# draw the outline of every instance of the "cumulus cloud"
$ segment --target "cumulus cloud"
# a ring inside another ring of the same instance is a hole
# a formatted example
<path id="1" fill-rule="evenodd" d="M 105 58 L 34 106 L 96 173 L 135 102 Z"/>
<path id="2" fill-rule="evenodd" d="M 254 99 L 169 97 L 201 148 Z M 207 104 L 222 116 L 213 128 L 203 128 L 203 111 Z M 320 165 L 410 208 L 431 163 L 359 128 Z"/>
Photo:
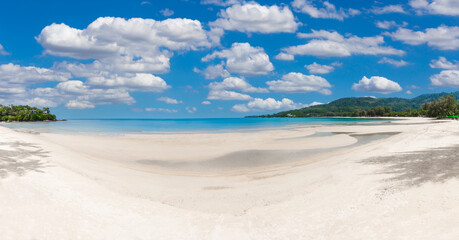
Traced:
<path id="1" fill-rule="evenodd" d="M 22 66 L 10 63 L 6 64 L 0 65 L 0 98 L 10 101 L 10 103 L 21 104 L 27 104 L 27 101 L 33 98 L 37 98 L 39 96 L 30 96 L 27 88 L 34 84 L 45 82 L 60 82 L 68 80 L 71 74 L 51 70 L 46 68 L 42 68 L 31 66 Z M 36 104 L 32 104 L 35 106 L 40 102 L 36 100 Z M 44 104 L 44 100 L 39 101 Z"/>
<path id="2" fill-rule="evenodd" d="M 166 8 L 162 10 L 160 10 L 160 12 L 161 14 L 166 17 L 172 16 L 174 13 L 174 11 L 167 8 Z"/>
<path id="3" fill-rule="evenodd" d="M 210 90 L 207 98 L 213 100 L 249 100 L 253 98 L 246 94 L 239 93 L 234 91 L 227 91 L 230 90 L 234 90 L 247 93 L 265 93 L 269 91 L 264 88 L 257 88 L 252 86 L 248 82 L 241 78 L 234 77 L 230 77 L 225 79 L 221 82 L 213 82 L 208 86 Z"/>
<path id="4" fill-rule="evenodd" d="M 377 62 L 381 64 L 382 64 L 386 63 L 384 64 L 388 64 L 398 67 L 400 67 L 408 65 L 409 63 L 403 60 L 397 60 L 385 57 L 384 57 Z"/>
<path id="5" fill-rule="evenodd" d="M 182 101 L 180 101 L 172 98 L 166 97 L 159 97 L 161 98 L 157 98 L 156 100 L 164 102 L 168 104 L 179 104 L 184 102 Z"/>
<path id="6" fill-rule="evenodd" d="M 459 70 L 459 61 L 453 61 L 456 63 L 453 63 L 449 61 L 444 57 L 440 56 L 438 60 L 432 60 L 430 64 L 429 64 L 431 68 L 447 69 L 452 70 Z"/>
<path id="7" fill-rule="evenodd" d="M 194 68 L 194 72 L 203 74 L 206 80 L 207 79 L 215 79 L 221 77 L 225 78 L 230 76 L 230 74 L 224 67 L 224 63 L 220 63 L 222 64 L 211 65 L 206 68 L 207 69 L 201 70 Z"/>
<path id="8" fill-rule="evenodd" d="M 176 113 L 179 111 L 175 109 L 158 108 L 145 108 L 145 111 L 150 112 L 156 112 L 171 113 Z"/>
<path id="9" fill-rule="evenodd" d="M 207 99 L 212 100 L 250 100 L 253 98 L 252 97 L 246 94 L 244 94 L 232 91 L 224 90 L 213 90 L 215 91 L 210 90 Z"/>
<path id="10" fill-rule="evenodd" d="M 442 15 L 455 16 L 459 16 L 459 2 L 456 0 L 410 0 L 409 5 L 419 14 L 433 14 Z"/>
<path id="11" fill-rule="evenodd" d="M 387 35 L 391 36 L 393 39 L 398 40 L 410 45 L 419 45 L 423 44 L 443 50 L 455 50 L 459 49 L 459 27 L 455 26 L 448 26 L 442 25 L 436 28 L 428 28 L 423 31 L 415 31 L 408 29 L 404 28 L 400 28 L 395 32 L 391 33 L 387 33 Z"/>
<path id="12" fill-rule="evenodd" d="M 67 108 L 74 109 L 90 109 L 95 108 L 95 105 L 91 103 L 88 101 L 84 101 L 70 100 L 66 105 Z"/>
<path id="13" fill-rule="evenodd" d="M 81 102 L 89 102 L 94 105 L 115 104 L 127 104 L 129 105 L 135 103 L 135 100 L 128 94 L 130 93 L 123 89 L 99 89 L 91 88 L 81 81 L 76 80 L 73 80 L 60 83 L 53 89 L 49 89 L 49 97 L 57 102 L 61 102 L 69 98 L 76 101 Z"/>
<path id="14" fill-rule="evenodd" d="M 298 37 L 307 39 L 311 39 L 308 44 L 288 47 L 283 49 L 281 54 L 294 55 L 304 55 L 324 57 L 344 57 L 354 55 L 403 55 L 405 52 L 401 50 L 395 49 L 389 46 L 383 46 L 384 42 L 384 38 L 381 36 L 367 37 L 359 37 L 348 34 L 346 38 L 335 31 L 316 30 L 312 30 L 312 33 L 299 33 Z"/>
<path id="15" fill-rule="evenodd" d="M 57 85 L 54 92 L 73 90 L 73 99 L 67 99 L 52 97 L 59 102 L 67 102 L 67 106 L 73 108 L 86 108 L 100 104 L 131 104 L 136 101 L 129 95 L 129 91 L 163 92 L 171 87 L 160 77 L 152 74 L 169 72 L 170 66 L 170 59 L 176 51 L 184 52 L 209 48 L 218 42 L 224 31 L 218 30 L 205 31 L 199 21 L 188 19 L 168 19 L 161 21 L 150 19 L 135 18 L 129 19 L 110 17 L 101 17 L 82 29 L 73 28 L 65 24 L 52 24 L 44 28 L 36 39 L 45 48 L 44 53 L 50 55 L 91 60 L 84 63 L 61 62 L 54 65 L 52 70 L 56 72 L 66 72 L 68 77 L 86 78 L 86 82 L 82 82 L 79 86 L 76 82 L 72 82 L 68 85 Z M 170 15 L 172 11 L 162 11 L 166 15 Z"/>
<path id="16" fill-rule="evenodd" d="M 9 53 L 5 51 L 3 46 L 0 44 L 0 55 L 9 55 Z"/>
<path id="17" fill-rule="evenodd" d="M 327 80 L 322 77 L 313 75 L 305 75 L 301 73 L 292 72 L 282 76 L 282 79 L 273 81 L 265 82 L 269 85 L 269 89 L 278 92 L 292 93 L 311 92 L 318 92 L 327 95 L 331 94 L 331 89 L 330 91 L 331 85 Z"/>
<path id="18" fill-rule="evenodd" d="M 184 51 L 208 48 L 219 41 L 219 35 L 215 32 L 206 32 L 199 21 L 187 19 L 168 19 L 161 21 L 150 19 L 135 18 L 129 19 L 109 17 L 100 17 L 84 29 L 76 29 L 64 24 L 52 24 L 44 28 L 36 39 L 45 49 L 45 54 L 82 59 L 93 59 L 94 62 L 87 64 L 66 64 L 69 66 L 60 66 L 69 68 L 78 76 L 75 72 L 97 75 L 106 72 L 121 74 L 126 73 L 164 73 L 169 71 L 170 65 L 170 59 L 173 55 L 173 51 Z"/>
<path id="19" fill-rule="evenodd" d="M 392 13 L 405 13 L 405 11 L 402 6 L 403 5 L 398 4 L 396 5 L 389 5 L 381 7 L 376 7 L 376 6 L 371 9 L 371 12 L 378 15 Z"/>
<path id="20" fill-rule="evenodd" d="M 262 99 L 260 98 L 256 98 L 245 104 L 238 104 L 233 106 L 231 110 L 237 112 L 247 112 L 258 111 L 281 110 L 287 110 L 304 107 L 304 104 L 298 103 L 296 103 L 291 100 L 287 98 L 284 98 L 280 101 L 276 100 L 273 98 Z"/>
<path id="21" fill-rule="evenodd" d="M 295 20 L 294 16 L 290 9 L 286 6 L 279 6 L 275 5 L 271 6 L 263 6 L 255 2 L 248 2 L 250 3 L 236 4 L 220 12 L 220 17 L 215 21 L 210 23 L 210 26 L 227 30 L 237 31 L 249 33 L 253 32 L 258 33 L 277 33 L 286 32 L 291 33 L 296 31 L 299 25 Z"/>
<path id="22" fill-rule="evenodd" d="M 226 59 L 226 68 L 229 72 L 233 73 L 237 73 L 248 76 L 255 75 L 265 75 L 274 69 L 273 65 L 270 61 L 269 57 L 265 52 L 263 48 L 259 47 L 253 47 L 248 43 L 233 43 L 231 49 L 225 49 L 221 51 L 215 51 L 201 59 L 206 62 L 217 58 Z"/>
<path id="23" fill-rule="evenodd" d="M 220 90 L 224 89 L 228 90 L 238 90 L 244 92 L 245 92 L 265 93 L 269 91 L 268 90 L 264 88 L 258 88 L 254 87 L 251 85 L 245 80 L 241 78 L 235 77 L 230 77 L 225 79 L 221 82 L 213 82 L 209 84 L 209 88 L 212 90 Z"/>
<path id="24" fill-rule="evenodd" d="M 363 92 L 369 92 L 385 94 L 402 91 L 402 89 L 399 84 L 386 78 L 377 76 L 372 76 L 370 79 L 365 76 L 357 83 L 354 83 L 352 87 L 353 90 Z"/>
<path id="25" fill-rule="evenodd" d="M 187 19 L 168 19 L 161 21 L 150 19 L 135 18 L 129 19 L 109 17 L 101 17 L 90 24 L 87 28 L 82 30 L 70 27 L 64 24 L 52 24 L 45 27 L 37 38 L 37 40 L 45 49 L 45 53 L 58 56 L 65 56 L 80 59 L 89 59 L 120 55 L 132 55 L 136 57 L 141 57 L 145 54 L 156 52 L 158 48 L 163 47 L 173 50 L 187 50 L 210 46 L 209 40 L 199 21 Z"/>
<path id="26" fill-rule="evenodd" d="M 155 76 L 151 74 L 141 73 L 137 73 L 130 76 L 121 76 L 115 75 L 108 77 L 103 76 L 99 76 L 89 77 L 87 83 L 89 85 L 106 88 L 113 88 L 113 87 L 136 91 L 161 92 L 170 88 L 162 78 Z"/>
<path id="27" fill-rule="evenodd" d="M 383 21 L 376 21 L 375 24 L 378 28 L 385 29 L 387 29 L 399 27 L 405 27 L 409 24 L 405 22 L 404 22 L 400 24 L 392 20 L 393 21 L 389 21 L 385 20 Z"/>
<path id="28" fill-rule="evenodd" d="M 294 55 L 285 53 L 283 52 L 282 52 L 275 56 L 275 59 L 280 60 L 289 61 L 293 61 L 294 59 Z"/>
<path id="29" fill-rule="evenodd" d="M 320 1 L 322 7 L 318 7 L 312 2 L 317 2 L 319 1 L 305 0 L 295 0 L 291 3 L 294 11 L 305 13 L 309 15 L 314 18 L 336 19 L 341 21 L 345 18 L 351 17 L 357 15 L 361 13 L 360 11 L 352 8 L 346 9 L 341 8 L 337 9 L 333 4 L 327 1 Z"/>
<path id="30" fill-rule="evenodd" d="M 10 63 L 6 64 L 0 65 L 0 77 L 1 83 L 9 83 L 26 84 L 28 85 L 41 82 L 52 81 L 67 81 L 71 74 L 55 71 L 45 68 L 41 68 L 32 66 L 22 66 Z"/>
<path id="31" fill-rule="evenodd" d="M 230 6 L 232 5 L 241 3 L 243 1 L 237 0 L 201 0 L 201 4 L 206 5 L 214 5 L 224 7 Z"/>
<path id="32" fill-rule="evenodd" d="M 185 108 L 188 113 L 195 113 L 197 110 L 197 108 L 195 107 L 187 107 Z"/>
<path id="33" fill-rule="evenodd" d="M 93 108 L 97 105 L 110 104 L 133 104 L 135 101 L 126 90 L 120 89 L 102 89 L 92 88 L 81 81 L 75 80 L 71 80 L 67 81 L 61 82 L 55 87 L 51 87 L 30 89 L 20 88 L 18 89 L 9 87 L 9 96 L 2 92 L 2 87 L 0 87 L 0 97 L 7 101 L 10 104 L 26 104 L 34 106 L 53 107 L 63 104 L 67 107 L 77 109 Z"/>
<path id="34" fill-rule="evenodd" d="M 209 101 L 204 101 L 200 104 L 205 105 L 209 105 L 212 103 Z"/>
<path id="35" fill-rule="evenodd" d="M 459 70 L 444 70 L 437 74 L 436 74 L 430 77 L 430 78 L 432 85 L 437 86 L 450 87 L 459 88 Z"/>
<path id="36" fill-rule="evenodd" d="M 333 66 L 317 64 L 315 61 L 314 63 L 309 65 L 305 65 L 309 72 L 313 74 L 326 74 L 331 72 L 334 71 L 334 67 Z"/>

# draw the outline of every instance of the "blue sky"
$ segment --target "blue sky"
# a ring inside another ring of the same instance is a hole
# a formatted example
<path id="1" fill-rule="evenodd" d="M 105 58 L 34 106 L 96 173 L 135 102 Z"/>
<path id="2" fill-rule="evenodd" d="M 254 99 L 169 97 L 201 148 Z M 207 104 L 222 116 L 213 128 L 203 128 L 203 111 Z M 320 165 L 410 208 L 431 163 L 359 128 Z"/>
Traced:
<path id="1" fill-rule="evenodd" d="M 411 98 L 424 93 L 457 91 L 459 87 L 459 29 L 457 25 L 459 14 L 459 2 L 455 0 L 360 1 L 318 1 L 308 0 L 274 1 L 205 0 L 135 1 L 10 1 L 3 3 L 0 19 L 0 104 L 25 104 L 50 107 L 60 118 L 185 118 L 208 117 L 233 117 L 269 113 L 321 103 L 326 103 L 342 97 L 363 96 Z"/>

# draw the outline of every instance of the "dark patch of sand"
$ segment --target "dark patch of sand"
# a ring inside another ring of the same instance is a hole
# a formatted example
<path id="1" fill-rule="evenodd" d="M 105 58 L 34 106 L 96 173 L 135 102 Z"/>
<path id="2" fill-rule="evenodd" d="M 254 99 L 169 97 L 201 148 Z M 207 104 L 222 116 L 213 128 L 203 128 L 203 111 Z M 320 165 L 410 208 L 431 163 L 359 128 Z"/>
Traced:
<path id="1" fill-rule="evenodd" d="M 0 146 L 6 146 L 7 150 L 0 148 L 0 178 L 5 178 L 12 174 L 22 176 L 32 171 L 37 172 L 43 172 L 42 168 L 43 169 L 49 166 L 41 160 L 35 158 L 44 158 L 48 157 L 48 152 L 45 151 L 38 146 L 34 144 L 23 142 L 7 142 L 5 143 L 0 143 Z"/>
<path id="2" fill-rule="evenodd" d="M 401 188 L 417 187 L 429 182 L 440 183 L 455 178 L 459 178 L 459 144 L 453 147 L 443 148 L 399 154 L 390 156 L 371 158 L 363 161 L 360 163 L 378 165 L 383 165 L 383 169 L 377 173 L 381 174 L 389 174 L 389 176 L 386 180 Z"/>

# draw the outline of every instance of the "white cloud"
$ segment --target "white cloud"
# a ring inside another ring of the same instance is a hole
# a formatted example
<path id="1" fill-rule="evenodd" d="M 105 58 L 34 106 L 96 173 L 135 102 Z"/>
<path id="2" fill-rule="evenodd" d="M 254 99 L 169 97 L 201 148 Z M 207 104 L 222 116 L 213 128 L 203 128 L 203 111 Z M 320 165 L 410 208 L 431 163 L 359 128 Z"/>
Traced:
<path id="1" fill-rule="evenodd" d="M 97 89 L 91 88 L 81 81 L 76 80 L 72 80 L 60 83 L 54 88 L 48 89 L 35 89 L 38 93 L 46 91 L 48 96 L 52 99 L 57 102 L 62 102 L 68 100 L 66 99 L 74 100 L 81 103 L 90 103 L 93 105 L 116 104 L 132 104 L 136 102 L 129 94 L 126 90 L 120 89 Z"/>
<path id="2" fill-rule="evenodd" d="M 458 16 L 459 14 L 459 2 L 456 0 L 409 0 L 409 4 L 413 9 L 417 11 L 418 14 L 436 14 L 441 15 Z"/>
<path id="3" fill-rule="evenodd" d="M 380 15 L 380 14 L 397 13 L 405 13 L 405 11 L 402 6 L 403 5 L 398 4 L 396 5 L 389 5 L 382 7 L 376 7 L 376 6 L 371 9 L 371 11 L 372 13 Z"/>
<path id="4" fill-rule="evenodd" d="M 335 31 L 331 31 L 319 30 L 321 31 L 312 30 L 312 33 L 299 33 L 297 37 L 304 38 L 313 38 L 307 44 L 289 47 L 282 49 L 282 53 L 290 55 L 304 55 L 324 57 L 344 57 L 354 55 L 403 55 L 404 51 L 393 48 L 389 46 L 382 46 L 384 43 L 384 39 L 382 36 L 366 37 L 359 37 L 348 34 L 346 38 Z"/>
<path id="5" fill-rule="evenodd" d="M 305 65 L 305 66 L 311 74 L 326 74 L 331 72 L 334 71 L 334 67 L 333 66 L 317 64 L 315 61 L 314 63 L 309 65 Z"/>
<path id="6" fill-rule="evenodd" d="M 45 49 L 45 53 L 51 55 L 69 57 L 77 59 L 96 59 L 92 64 L 79 64 L 71 67 L 80 72 L 98 74 L 105 71 L 113 73 L 161 73 L 168 72 L 170 67 L 170 59 L 173 55 L 172 51 L 181 51 L 196 50 L 210 47 L 218 42 L 221 35 L 218 31 L 206 32 L 199 21 L 187 19 L 168 19 L 161 21 L 150 19 L 135 18 L 129 19 L 109 17 L 100 17 L 84 29 L 76 29 L 63 24 L 52 24 L 44 28 L 36 39 Z"/>
<path id="7" fill-rule="evenodd" d="M 22 66 L 10 63 L 6 64 L 0 65 L 0 84 L 7 82 L 8 83 L 24 84 L 28 85 L 36 83 L 44 82 L 49 81 L 66 81 L 70 78 L 70 74 L 63 72 L 54 71 L 46 68 L 42 68 L 31 66 Z"/>
<path id="8" fill-rule="evenodd" d="M 403 60 L 395 60 L 390 58 L 384 57 L 382 59 L 378 61 L 378 63 L 383 64 L 383 63 L 390 64 L 397 67 L 401 67 L 404 66 L 409 65 L 409 63 Z"/>
<path id="9" fill-rule="evenodd" d="M 286 32 L 291 33 L 296 31 L 299 25 L 295 20 L 293 14 L 287 6 L 280 6 L 275 5 L 271 6 L 263 6 L 255 2 L 251 2 L 247 3 L 234 5 L 220 12 L 220 17 L 215 21 L 210 23 L 210 26 L 227 30 L 239 31 L 248 33 L 252 32 L 263 33 L 277 33 Z"/>
<path id="10" fill-rule="evenodd" d="M 226 67 L 229 72 L 233 73 L 237 73 L 248 76 L 255 75 L 265 75 L 274 69 L 274 68 L 263 48 L 259 47 L 253 47 L 248 43 L 233 43 L 231 48 L 220 51 L 216 51 L 202 58 L 202 61 L 209 61 L 216 58 L 226 59 Z"/>
<path id="11" fill-rule="evenodd" d="M 299 73 L 292 72 L 285 75 L 283 75 L 281 80 L 271 81 L 265 82 L 269 85 L 269 89 L 278 92 L 292 93 L 309 92 L 319 92 L 326 95 L 332 94 L 330 90 L 331 86 L 327 80 L 322 77 L 313 75 L 306 75 Z"/>
<path id="12" fill-rule="evenodd" d="M 399 84 L 386 78 L 377 76 L 374 76 L 369 79 L 365 76 L 357 83 L 354 83 L 352 87 L 353 90 L 358 91 L 365 92 L 369 92 L 385 94 L 402 91 L 402 89 Z"/>
<path id="13" fill-rule="evenodd" d="M 172 113 L 176 113 L 179 111 L 175 109 L 156 108 L 145 108 L 145 111 L 150 112 L 157 112 Z"/>
<path id="14" fill-rule="evenodd" d="M 141 5 L 151 5 L 151 2 L 147 1 L 143 1 L 142 0 Z"/>
<path id="15" fill-rule="evenodd" d="M 182 101 L 180 101 L 172 98 L 166 97 L 159 97 L 161 98 L 157 98 L 156 100 L 164 102 L 168 104 L 179 104 L 184 102 Z"/>
<path id="16" fill-rule="evenodd" d="M 197 108 L 195 107 L 186 107 L 186 111 L 189 113 L 195 113 L 197 110 Z"/>
<path id="17" fill-rule="evenodd" d="M 161 78 L 150 74 L 142 73 L 138 73 L 131 76 L 121 76 L 115 75 L 107 77 L 103 76 L 99 76 L 89 77 L 87 83 L 88 85 L 101 87 L 106 88 L 113 88 L 113 87 L 126 89 L 131 90 L 139 91 L 156 92 L 163 92 L 171 87 Z"/>
<path id="18" fill-rule="evenodd" d="M 9 55 L 9 53 L 5 51 L 3 46 L 0 44 L 0 55 Z"/>
<path id="19" fill-rule="evenodd" d="M 455 61 L 455 63 L 453 63 L 449 61 L 444 57 L 440 56 L 438 60 L 432 60 L 430 64 L 429 64 L 431 68 L 447 69 L 452 70 L 459 70 L 459 61 Z"/>
<path id="20" fill-rule="evenodd" d="M 210 90 L 207 99 L 212 100 L 250 100 L 253 98 L 252 97 L 246 94 L 244 94 L 232 91 L 222 90 Z"/>
<path id="21" fill-rule="evenodd" d="M 233 106 L 231 110 L 237 112 L 245 112 L 258 111 L 281 110 L 287 110 L 304 107 L 305 105 L 300 103 L 296 103 L 291 100 L 287 98 L 284 98 L 280 101 L 276 100 L 272 98 L 263 99 L 259 98 L 255 98 L 246 104 L 238 104 Z"/>
<path id="22" fill-rule="evenodd" d="M 209 86 L 210 90 L 207 98 L 213 100 L 249 100 L 253 98 L 248 95 L 232 91 L 227 90 L 234 90 L 244 92 L 248 92 L 265 93 L 269 91 L 264 88 L 258 88 L 254 87 L 247 82 L 243 79 L 235 77 L 230 77 L 225 79 L 221 82 L 212 82 Z"/>
<path id="23" fill-rule="evenodd" d="M 50 69 L 31 66 L 22 66 L 10 63 L 6 64 L 0 65 L 0 98 L 8 100 L 15 103 L 24 103 L 31 97 L 27 95 L 27 88 L 34 84 L 45 82 L 60 82 L 68 80 L 70 76 L 70 74 L 62 72 L 50 70 Z"/>
<path id="24" fill-rule="evenodd" d="M 166 17 L 172 16 L 174 13 L 174 11 L 167 8 L 166 8 L 162 10 L 160 10 L 160 12 L 161 14 Z"/>
<path id="25" fill-rule="evenodd" d="M 309 15 L 314 18 L 336 19 L 341 21 L 345 18 L 351 17 L 362 13 L 358 10 L 354 9 L 345 9 L 341 8 L 337 9 L 334 5 L 327 1 L 322 2 L 322 8 L 317 7 L 314 5 L 312 0 L 295 0 L 291 3 L 294 10 L 300 12 L 305 13 Z"/>
<path id="26" fill-rule="evenodd" d="M 391 36 L 393 39 L 401 41 L 407 44 L 414 45 L 419 45 L 423 44 L 443 50 L 455 50 L 459 49 L 459 27 L 455 26 L 450 27 L 448 26 L 442 25 L 436 28 L 428 28 L 423 31 L 415 31 L 408 29 L 404 28 L 400 28 L 395 32 L 391 33 L 387 33 L 387 35 Z"/>
<path id="27" fill-rule="evenodd" d="M 88 101 L 84 101 L 70 100 L 66 105 L 67 108 L 74 109 L 90 109 L 95 108 L 95 105 L 91 103 Z"/>
<path id="28" fill-rule="evenodd" d="M 322 105 L 324 103 L 313 101 L 315 102 L 313 102 L 309 104 L 305 104 L 304 107 L 309 107 L 318 105 Z"/>
<path id="29" fill-rule="evenodd" d="M 200 22 L 196 20 L 184 19 L 168 19 L 161 21 L 150 19 L 135 18 L 129 19 L 109 17 L 101 17 L 90 24 L 87 28 L 83 30 L 72 28 L 64 24 L 52 24 L 45 27 L 37 38 L 37 41 L 46 49 L 45 53 L 58 56 L 65 56 L 80 59 L 86 59 L 97 58 L 120 55 L 132 55 L 136 57 L 141 57 L 146 54 L 156 52 L 159 47 L 163 47 L 173 50 L 192 50 L 201 47 L 211 47 L 206 33 L 203 29 Z"/>
<path id="30" fill-rule="evenodd" d="M 237 0 L 201 0 L 201 4 L 206 5 L 213 5 L 225 7 L 230 6 L 232 5 L 241 3 L 241 1 Z"/>
<path id="31" fill-rule="evenodd" d="M 444 70 L 437 74 L 436 74 L 430 77 L 430 78 L 432 85 L 439 86 L 450 87 L 459 88 L 459 70 Z"/>
<path id="32" fill-rule="evenodd" d="M 223 90 L 221 89 L 230 90 L 236 90 L 244 92 L 249 92 L 264 93 L 268 92 L 268 90 L 264 88 L 258 88 L 254 87 L 248 83 L 248 82 L 241 78 L 234 77 L 230 77 L 225 79 L 221 82 L 213 82 L 209 84 L 209 88 L 212 90 Z"/>
<path id="33" fill-rule="evenodd" d="M 39 97 L 34 97 L 36 98 L 29 99 L 24 102 L 23 103 L 23 104 L 36 107 L 54 107 L 58 106 L 57 103 L 54 102 L 48 99 L 41 98 Z"/>
<path id="34" fill-rule="evenodd" d="M 398 27 L 405 27 L 409 24 L 406 22 L 404 22 L 400 24 L 392 20 L 392 21 L 383 20 L 385 21 L 376 21 L 375 24 L 378 28 L 384 29 L 388 29 Z"/>
<path id="35" fill-rule="evenodd" d="M 294 60 L 294 55 L 285 53 L 283 52 L 279 53 L 279 54 L 275 56 L 275 59 L 279 60 L 290 61 Z"/>
<path id="36" fill-rule="evenodd" d="M 22 91 L 17 91 L 6 97 L 9 104 L 28 104 L 34 106 L 42 106 L 53 107 L 64 104 L 69 108 L 82 109 L 89 108 L 93 108 L 97 105 L 110 104 L 133 104 L 135 101 L 126 90 L 120 89 L 97 89 L 91 88 L 82 81 L 74 80 L 60 82 L 56 87 L 52 88 L 51 87 L 31 89 L 22 89 Z M 0 86 L 0 97 L 6 95 L 2 93 L 2 89 Z"/>
<path id="37" fill-rule="evenodd" d="M 409 94 L 413 94 L 412 91 L 408 90 L 404 93 L 411 95 Z"/>
<path id="38" fill-rule="evenodd" d="M 209 105 L 212 103 L 209 101 L 204 101 L 200 104 L 205 105 Z"/>
<path id="39" fill-rule="evenodd" d="M 203 74 L 206 80 L 207 79 L 215 79 L 221 77 L 225 78 L 230 76 L 230 74 L 224 67 L 224 63 L 220 63 L 222 64 L 212 65 L 208 66 L 206 69 L 202 70 L 200 70 L 196 68 L 194 68 L 194 72 Z"/>

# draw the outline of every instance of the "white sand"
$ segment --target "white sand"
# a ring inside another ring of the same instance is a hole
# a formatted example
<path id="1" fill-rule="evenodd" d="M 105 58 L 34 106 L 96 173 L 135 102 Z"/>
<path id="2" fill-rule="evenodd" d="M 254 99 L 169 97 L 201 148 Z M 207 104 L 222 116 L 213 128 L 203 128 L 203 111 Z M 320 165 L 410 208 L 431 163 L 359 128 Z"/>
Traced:
<path id="1" fill-rule="evenodd" d="M 387 125 L 331 126 L 237 133 L 105 136 L 80 136 L 57 134 L 27 134 L 0 127 L 0 239 L 419 239 L 459 239 L 459 159 L 453 159 L 459 148 L 451 148 L 459 143 L 459 121 L 436 123 L 426 119 L 411 119 Z M 280 153 L 285 154 L 285 161 L 260 160 L 259 164 L 249 168 L 225 167 L 217 159 L 248 158 Z M 401 132 L 396 135 L 356 146 L 357 139 L 345 133 L 329 136 L 312 135 L 316 132 L 374 133 Z M 293 153 L 316 153 L 301 159 Z M 434 156 L 446 155 L 438 160 L 430 156 L 429 151 Z"/>

